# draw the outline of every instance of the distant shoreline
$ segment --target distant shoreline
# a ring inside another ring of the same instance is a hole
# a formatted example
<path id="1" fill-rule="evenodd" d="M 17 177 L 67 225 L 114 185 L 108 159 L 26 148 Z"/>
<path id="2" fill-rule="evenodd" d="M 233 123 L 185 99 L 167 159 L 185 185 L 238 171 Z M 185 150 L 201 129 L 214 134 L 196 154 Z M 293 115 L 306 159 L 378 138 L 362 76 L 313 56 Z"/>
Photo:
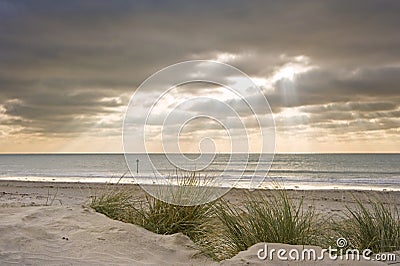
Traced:
<path id="1" fill-rule="evenodd" d="M 59 185 L 66 184 L 98 185 L 114 184 L 118 182 L 119 178 L 117 177 L 111 179 L 109 178 L 80 178 L 73 179 L 66 177 L 67 178 L 51 177 L 35 177 L 34 179 L 25 177 L 0 177 L 0 182 L 17 182 L 45 184 L 55 184 Z M 280 189 L 300 191 L 375 191 L 379 192 L 380 191 L 384 192 L 387 191 L 399 191 L 400 193 L 400 188 L 377 186 L 362 186 L 358 185 L 348 186 L 341 185 L 333 186 L 328 185 L 320 186 L 316 186 L 297 184 L 282 184 L 282 186 L 263 186 L 256 189 L 259 190 L 263 190 Z M 130 177 L 129 176 L 129 180 L 123 179 L 119 181 L 119 184 L 128 185 L 135 185 L 139 186 L 140 184 L 136 182 L 134 178 Z M 231 189 L 240 189 L 247 190 L 247 188 L 245 187 L 236 186 Z M 268 180 L 266 183 L 269 184 Z"/>

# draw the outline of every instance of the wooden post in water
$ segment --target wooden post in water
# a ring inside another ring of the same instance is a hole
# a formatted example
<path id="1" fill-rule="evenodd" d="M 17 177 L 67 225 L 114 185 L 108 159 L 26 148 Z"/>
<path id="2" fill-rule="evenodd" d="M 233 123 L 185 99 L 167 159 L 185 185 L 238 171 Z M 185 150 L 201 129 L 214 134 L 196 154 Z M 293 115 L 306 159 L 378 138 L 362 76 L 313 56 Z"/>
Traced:
<path id="1" fill-rule="evenodd" d="M 137 162 L 137 166 L 136 171 L 138 175 L 138 171 L 139 167 L 138 169 L 139 165 L 139 159 L 137 159 L 136 162 Z"/>

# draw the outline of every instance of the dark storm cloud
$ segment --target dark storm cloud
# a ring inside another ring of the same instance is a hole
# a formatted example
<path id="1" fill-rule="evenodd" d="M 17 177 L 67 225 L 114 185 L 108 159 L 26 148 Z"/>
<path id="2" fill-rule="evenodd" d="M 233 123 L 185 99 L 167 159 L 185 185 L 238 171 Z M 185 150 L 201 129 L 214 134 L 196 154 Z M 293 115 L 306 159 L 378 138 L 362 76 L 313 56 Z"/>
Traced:
<path id="1" fill-rule="evenodd" d="M 336 117 L 350 118 L 345 112 L 351 110 L 366 116 L 385 111 L 384 118 L 398 117 L 400 73 L 400 18 L 400 2 L 396 1 L 219 1 L 184 2 L 132 1 L 69 1 L 57 3 L 53 1 L 0 1 L 0 104 L 8 118 L 7 123 L 24 126 L 26 131 L 44 134 L 60 134 L 71 131 L 84 132 L 102 115 L 111 113 L 127 104 L 129 95 L 143 80 L 156 71 L 170 64 L 189 59 L 212 59 L 223 53 L 237 54 L 228 62 L 252 76 L 269 78 L 276 69 L 291 61 L 293 56 L 306 55 L 317 68 L 297 76 L 293 84 L 284 79 L 274 83 L 274 92 L 267 93 L 272 109 L 277 112 L 287 107 L 314 106 L 315 110 L 303 110 L 310 113 L 338 112 Z M 120 121 L 113 121 L 103 127 L 120 127 Z"/>
<path id="2" fill-rule="evenodd" d="M 398 103 L 400 88 L 400 67 L 368 67 L 366 68 L 359 68 L 349 71 L 330 69 L 321 70 L 321 69 L 312 70 L 298 75 L 294 82 L 286 80 L 279 80 L 275 85 L 275 91 L 267 95 L 270 100 L 272 107 L 278 109 L 282 107 L 288 107 L 319 104 L 326 104 L 336 102 L 365 101 L 364 103 L 348 105 L 345 109 L 351 109 L 361 111 L 365 109 L 373 111 L 384 106 L 387 108 L 395 108 L 393 101 Z M 369 103 L 371 99 L 375 101 L 381 99 L 381 103 Z"/>

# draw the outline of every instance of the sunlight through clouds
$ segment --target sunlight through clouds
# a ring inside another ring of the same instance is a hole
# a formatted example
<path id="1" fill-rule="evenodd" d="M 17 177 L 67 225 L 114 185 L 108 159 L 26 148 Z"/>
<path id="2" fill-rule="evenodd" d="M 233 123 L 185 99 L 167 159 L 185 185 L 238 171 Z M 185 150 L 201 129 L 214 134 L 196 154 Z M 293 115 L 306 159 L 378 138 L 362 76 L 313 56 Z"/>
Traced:
<path id="1" fill-rule="evenodd" d="M 270 80 L 274 83 L 280 80 L 284 80 L 286 79 L 292 82 L 294 82 L 295 79 L 297 75 L 304 73 L 317 68 L 317 66 L 310 65 L 310 58 L 306 56 L 302 55 L 288 59 L 290 60 L 290 61 L 282 66 L 276 68 Z M 281 58 L 286 59 L 287 59 L 287 56 L 281 54 Z"/>

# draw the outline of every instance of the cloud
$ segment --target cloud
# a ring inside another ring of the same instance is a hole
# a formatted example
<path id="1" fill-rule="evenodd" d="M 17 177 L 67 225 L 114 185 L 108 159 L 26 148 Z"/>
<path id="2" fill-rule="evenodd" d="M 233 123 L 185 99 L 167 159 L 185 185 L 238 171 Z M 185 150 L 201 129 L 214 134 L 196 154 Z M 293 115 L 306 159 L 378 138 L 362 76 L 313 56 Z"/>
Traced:
<path id="1" fill-rule="evenodd" d="M 0 1 L 0 104 L 2 111 L 3 136 L 8 136 L 13 128 L 13 133 L 47 136 L 70 137 L 95 131 L 99 134 L 117 135 L 121 128 L 123 112 L 131 94 L 148 76 L 168 65 L 190 59 L 217 59 L 233 65 L 253 77 L 266 81 L 264 93 L 278 118 L 278 131 L 287 128 L 289 124 L 307 126 L 306 130 L 341 126 L 333 121 L 341 121 L 350 125 L 341 131 L 350 133 L 375 128 L 394 130 L 399 117 L 400 51 L 399 19 L 400 5 L 399 1 L 339 1 L 330 2 L 312 1 L 248 1 L 205 1 L 193 3 L 170 1 L 161 3 L 150 1 L 97 1 L 95 5 L 79 1 L 70 1 L 56 4 L 52 1 Z M 273 79 L 278 70 L 297 62 L 302 57 L 305 71 L 295 73 L 292 80 L 282 77 Z M 296 120 L 288 121 L 278 115 L 289 108 L 302 114 Z M 184 92 L 194 95 L 202 95 L 211 91 L 194 87 Z M 157 87 L 147 93 L 151 96 L 157 94 Z M 261 108 L 263 103 L 259 99 L 253 103 Z M 227 103 L 235 105 L 234 99 L 225 99 Z M 332 134 L 339 134 L 340 130 L 332 130 Z"/>

